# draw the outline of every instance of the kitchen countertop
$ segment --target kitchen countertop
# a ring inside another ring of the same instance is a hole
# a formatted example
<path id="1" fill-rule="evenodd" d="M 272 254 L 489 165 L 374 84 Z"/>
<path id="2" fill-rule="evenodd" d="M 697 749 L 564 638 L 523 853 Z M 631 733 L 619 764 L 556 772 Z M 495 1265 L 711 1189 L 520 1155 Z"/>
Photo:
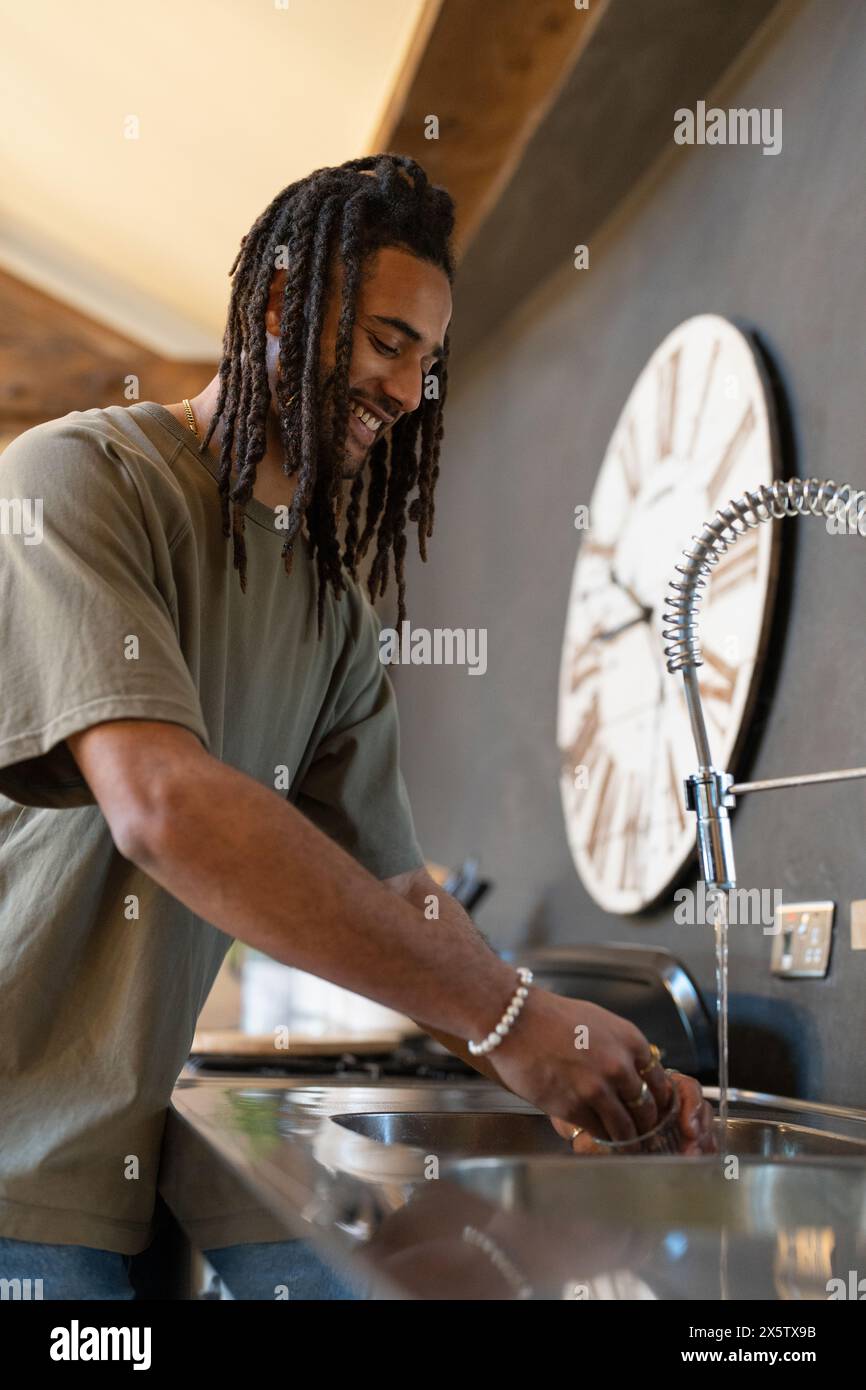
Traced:
<path id="1" fill-rule="evenodd" d="M 478 1111 L 538 1115 L 530 1105 L 484 1079 L 450 1081 L 183 1074 L 178 1083 L 166 1127 L 159 1191 L 192 1244 L 203 1250 L 223 1245 L 307 1239 L 328 1265 L 358 1281 L 367 1297 L 390 1299 L 618 1299 L 825 1298 L 828 1277 L 861 1267 L 866 1257 L 866 1161 L 861 1157 L 817 1157 L 781 1162 L 754 1153 L 740 1158 L 735 1182 L 717 1158 L 641 1157 L 579 1158 L 555 1138 L 542 1157 L 518 1154 L 458 1159 L 453 1153 L 378 1141 L 339 1124 L 339 1116 L 383 1113 L 467 1115 Z M 793 1115 L 784 1132 L 797 1133 Z"/>
<path id="2" fill-rule="evenodd" d="M 482 1078 L 456 1083 L 413 1079 L 404 1083 L 336 1078 L 181 1076 L 166 1125 L 159 1190 L 190 1241 L 201 1250 L 228 1244 L 303 1238 L 314 1244 L 325 1262 L 361 1280 L 373 1298 L 509 1297 L 500 1277 L 483 1266 L 473 1275 L 472 1292 L 446 1293 L 425 1248 L 431 1241 L 437 1245 L 455 1224 L 455 1194 L 446 1181 L 426 1180 L 424 1157 L 402 1146 L 385 1146 L 334 1125 L 330 1117 L 343 1113 L 464 1109 L 536 1113 L 525 1102 Z M 468 1218 L 479 1204 L 471 1198 L 465 1202 Z M 405 1220 L 411 1199 L 412 1219 Z"/>

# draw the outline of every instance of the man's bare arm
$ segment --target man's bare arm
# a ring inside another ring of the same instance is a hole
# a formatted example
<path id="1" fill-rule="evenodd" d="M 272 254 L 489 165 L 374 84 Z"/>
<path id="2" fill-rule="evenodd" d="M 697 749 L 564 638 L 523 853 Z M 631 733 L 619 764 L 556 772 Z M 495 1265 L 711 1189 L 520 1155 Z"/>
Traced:
<path id="1" fill-rule="evenodd" d="M 475 925 L 460 904 L 435 881 L 425 868 L 420 868 L 383 880 L 387 885 L 416 908 L 420 917 L 419 928 L 436 933 L 439 922 L 443 920 L 482 944 L 486 943 Z M 501 1081 L 490 1062 L 469 1053 L 466 1040 L 449 1034 L 442 1030 L 428 1027 L 427 1031 L 448 1050 L 460 1057 L 481 1074 L 501 1085 Z M 430 919 L 426 914 L 431 898 L 435 900 L 438 917 Z"/>
<path id="2" fill-rule="evenodd" d="M 278 959 L 371 998 L 414 1019 L 424 1028 L 461 1039 L 485 1036 L 513 996 L 515 972 L 460 922 L 441 914 L 434 931 L 419 929 L 419 910 L 377 880 L 274 791 L 210 756 L 190 730 L 160 722 L 125 720 L 101 724 L 66 740 L 99 804 L 120 852 L 204 920 Z M 634 1025 L 586 1001 L 570 1001 L 533 986 L 514 1029 L 488 1058 L 501 1084 L 553 1116 L 601 1136 L 626 1139 L 651 1126 L 670 1092 L 662 1067 L 649 1068 L 649 1043 Z M 653 1093 L 637 1114 L 626 1106 L 642 1075 Z M 575 1027 L 586 1026 L 592 1045 L 583 1051 L 574 1047 Z"/>
<path id="3" fill-rule="evenodd" d="M 119 851 L 203 919 L 278 960 L 320 976 L 410 1016 L 425 1028 L 440 1028 L 457 1038 L 482 1037 L 501 1014 L 514 989 L 514 972 L 459 922 L 441 919 L 435 933 L 419 930 L 419 911 L 370 874 L 278 794 L 206 753 L 196 736 L 177 724 L 123 719 L 97 725 L 66 740 L 105 816 Z"/>

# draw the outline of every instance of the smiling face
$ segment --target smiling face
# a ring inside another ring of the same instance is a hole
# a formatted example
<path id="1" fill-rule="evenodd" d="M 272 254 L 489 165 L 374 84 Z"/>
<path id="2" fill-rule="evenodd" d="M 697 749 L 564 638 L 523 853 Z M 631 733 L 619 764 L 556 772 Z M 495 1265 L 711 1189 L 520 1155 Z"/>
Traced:
<path id="1" fill-rule="evenodd" d="M 421 403 L 425 378 L 441 356 L 452 309 L 451 288 L 444 271 L 401 247 L 384 247 L 369 256 L 358 289 L 349 376 L 350 413 L 346 440 L 340 447 L 342 476 L 352 479 L 362 466 L 373 443 Z M 333 263 L 320 344 L 320 449 L 330 451 L 336 447 L 331 434 L 333 376 L 342 284 L 342 264 L 338 256 Z M 279 271 L 272 281 L 266 317 L 268 372 L 273 410 L 279 350 L 279 326 L 286 271 Z"/>

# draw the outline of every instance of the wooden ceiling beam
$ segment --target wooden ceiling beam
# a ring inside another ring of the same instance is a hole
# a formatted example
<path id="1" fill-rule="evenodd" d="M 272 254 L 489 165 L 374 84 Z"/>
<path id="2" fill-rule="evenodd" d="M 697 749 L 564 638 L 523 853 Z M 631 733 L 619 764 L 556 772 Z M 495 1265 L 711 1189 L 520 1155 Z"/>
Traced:
<path id="1" fill-rule="evenodd" d="M 460 255 L 497 202 L 532 137 L 562 89 L 609 1 L 590 0 L 588 9 L 577 8 L 571 0 L 432 0 L 424 10 L 371 151 L 390 150 L 411 155 L 423 164 L 433 182 L 446 186 L 457 202 L 456 244 Z M 168 402 L 196 394 L 215 372 L 217 362 L 172 362 L 11 275 L 0 270 L 0 436 L 6 439 L 32 424 L 77 410 L 144 399 Z M 431 116 L 438 121 L 438 138 L 430 139 Z M 129 379 L 134 378 L 137 397 L 129 393 Z"/>
<path id="2" fill-rule="evenodd" d="M 425 168 L 432 182 L 446 187 L 457 203 L 456 244 L 462 254 L 507 185 L 529 141 L 558 96 L 606 8 L 609 0 L 589 0 L 588 9 L 579 8 L 570 0 L 443 0 L 423 13 L 407 62 L 369 152 L 382 150 L 411 155 Z M 430 138 L 432 116 L 438 124 L 438 138 Z"/>
<path id="3" fill-rule="evenodd" d="M 135 397 L 128 394 L 129 378 L 136 378 L 137 399 L 170 402 L 196 394 L 214 376 L 216 362 L 171 362 L 7 273 L 0 270 L 0 431 L 5 439 L 38 422 L 96 406 L 127 405 Z"/>

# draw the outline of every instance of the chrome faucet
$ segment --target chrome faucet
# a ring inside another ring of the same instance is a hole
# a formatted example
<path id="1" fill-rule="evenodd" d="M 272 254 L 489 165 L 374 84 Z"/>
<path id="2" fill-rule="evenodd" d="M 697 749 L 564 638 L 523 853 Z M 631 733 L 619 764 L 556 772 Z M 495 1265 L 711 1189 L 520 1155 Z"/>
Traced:
<path id="1" fill-rule="evenodd" d="M 698 771 L 685 779 L 685 805 L 697 818 L 697 842 L 701 875 L 708 888 L 725 892 L 737 887 L 729 812 L 736 805 L 736 797 L 747 793 L 866 777 L 864 767 L 735 784 L 732 775 L 713 766 L 696 671 L 703 664 L 696 623 L 701 591 L 719 558 L 749 530 L 764 522 L 791 516 L 813 515 L 828 520 L 844 514 L 860 535 L 866 535 L 866 493 L 826 480 L 792 478 L 773 482 L 732 501 L 703 526 L 677 567 L 679 578 L 670 583 L 663 618 L 667 669 L 671 674 L 682 673 L 689 716 L 698 759 Z"/>

